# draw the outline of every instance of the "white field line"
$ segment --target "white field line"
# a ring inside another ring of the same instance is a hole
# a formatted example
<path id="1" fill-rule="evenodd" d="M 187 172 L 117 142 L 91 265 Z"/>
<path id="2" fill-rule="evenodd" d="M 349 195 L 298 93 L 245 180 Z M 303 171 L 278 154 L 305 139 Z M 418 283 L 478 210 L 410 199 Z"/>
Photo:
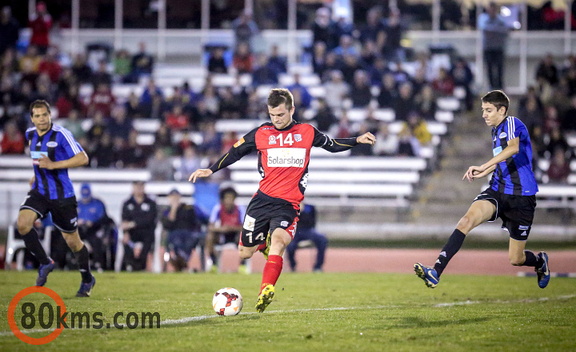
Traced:
<path id="1" fill-rule="evenodd" d="M 464 305 L 481 304 L 485 303 L 498 304 L 523 303 L 528 303 L 541 302 L 553 300 L 567 300 L 576 297 L 576 295 L 565 295 L 559 296 L 554 298 L 544 297 L 536 299 L 526 299 L 512 300 L 504 301 L 506 300 L 486 301 L 467 301 L 447 303 L 441 303 L 433 305 L 433 307 L 448 307 Z"/>
<path id="2" fill-rule="evenodd" d="M 576 297 L 576 293 L 572 295 L 564 295 L 550 298 L 546 297 L 535 299 L 506 300 L 486 301 L 468 301 L 441 303 L 431 305 L 431 307 L 441 308 L 446 307 L 450 307 L 463 305 L 482 304 L 500 304 L 523 303 L 531 303 L 555 300 L 568 300 Z M 325 311 L 339 311 L 356 310 L 373 309 L 396 308 L 402 307 L 397 305 L 381 305 L 379 306 L 351 307 L 317 308 L 285 310 L 276 310 L 266 311 L 266 315 L 277 313 L 293 313 L 302 312 Z M 160 326 L 177 325 L 191 322 L 217 318 L 224 318 L 215 314 L 213 315 L 206 315 L 187 317 L 176 319 L 168 319 L 160 322 Z M 33 329 L 29 330 L 23 330 L 21 331 L 27 335 L 35 333 L 45 333 L 53 331 L 55 329 Z M 0 331 L 0 337 L 13 335 L 12 331 Z M 245 312 L 241 315 L 249 315 L 262 314 L 255 312 Z M 85 330 L 83 329 L 77 328 L 76 330 Z"/>

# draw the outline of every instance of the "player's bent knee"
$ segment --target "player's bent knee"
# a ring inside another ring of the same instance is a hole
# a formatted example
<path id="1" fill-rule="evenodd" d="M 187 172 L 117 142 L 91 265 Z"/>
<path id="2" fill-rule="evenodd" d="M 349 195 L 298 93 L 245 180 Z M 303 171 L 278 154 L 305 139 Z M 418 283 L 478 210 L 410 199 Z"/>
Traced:
<path id="1" fill-rule="evenodd" d="M 73 252 L 77 252 L 81 250 L 84 245 L 84 242 L 80 239 L 79 235 L 72 233 L 66 234 L 68 233 L 63 233 L 63 236 L 68 246 Z"/>
<path id="2" fill-rule="evenodd" d="M 457 225 L 457 228 L 461 231 L 466 234 L 467 233 L 475 227 L 473 219 L 469 216 L 468 215 L 464 215 L 459 221 Z"/>
<path id="3" fill-rule="evenodd" d="M 239 255 L 241 259 L 248 259 L 252 257 L 255 251 L 252 250 L 247 247 L 239 247 Z"/>
<path id="4" fill-rule="evenodd" d="M 17 226 L 17 230 L 19 234 L 24 235 L 28 234 L 32 229 L 33 226 L 30 224 L 23 222 L 18 221 Z"/>

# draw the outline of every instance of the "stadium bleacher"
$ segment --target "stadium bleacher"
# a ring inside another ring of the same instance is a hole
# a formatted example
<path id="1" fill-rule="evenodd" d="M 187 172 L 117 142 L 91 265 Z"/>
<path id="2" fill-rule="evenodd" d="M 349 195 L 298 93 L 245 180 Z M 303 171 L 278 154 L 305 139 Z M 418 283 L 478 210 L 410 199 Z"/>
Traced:
<path id="1" fill-rule="evenodd" d="M 435 167 L 442 139 L 449 134 L 454 115 L 460 110 L 462 91 L 457 89 L 453 97 L 441 97 L 437 99 L 438 110 L 433 121 L 427 121 L 427 128 L 433 136 L 432 143 L 422 148 L 420 157 L 410 158 L 384 158 L 380 157 L 364 158 L 349 158 L 350 152 L 331 154 L 315 147 L 312 151 L 313 159 L 310 165 L 310 176 L 307 196 L 324 206 L 342 206 L 351 200 L 358 206 L 384 206 L 408 208 L 417 195 L 423 175 Z M 85 182 L 94 183 L 95 189 L 107 192 L 113 189 L 126 191 L 127 183 L 136 180 L 150 180 L 150 175 L 147 170 L 110 170 L 76 169 L 69 172 L 76 183 Z M 207 70 L 202 66 L 161 64 L 156 67 L 153 78 L 166 95 L 170 95 L 175 87 L 187 82 L 197 91 L 202 89 L 208 76 Z M 256 189 L 259 176 L 256 170 L 256 161 L 252 158 L 246 158 L 231 166 L 231 181 L 240 193 L 241 201 L 246 202 Z M 307 87 L 315 99 L 327 95 L 319 77 L 312 72 L 310 65 L 297 64 L 288 66 L 288 73 L 280 75 L 280 87 L 294 83 L 294 74 L 298 74 L 300 82 Z M 13 182 L 25 181 L 32 175 L 28 158 L 10 158 L 0 157 L 0 169 L 9 169 L 0 176 L 3 191 L 12 191 Z M 138 143 L 142 145 L 153 145 L 161 121 L 153 119 L 135 119 L 133 123 L 138 135 Z M 241 135 L 260 125 L 264 120 L 218 120 L 215 128 L 219 132 L 234 131 Z M 538 195 L 552 207 L 572 207 L 570 191 L 564 192 L 568 196 L 557 198 L 561 188 L 546 185 Z M 211 83 L 217 87 L 227 87 L 239 83 L 246 86 L 251 84 L 251 75 L 236 76 L 232 73 L 210 75 Z M 131 93 L 141 95 L 146 83 L 146 78 L 137 84 L 113 84 L 113 92 L 119 102 L 126 101 Z M 402 129 L 402 122 L 396 120 L 392 109 L 374 109 L 371 114 L 378 120 L 388 122 L 390 133 L 397 134 Z M 173 184 L 183 189 L 183 194 L 192 197 L 195 189 L 186 183 L 151 183 L 148 188 L 150 193 L 163 197 Z M 367 118 L 368 109 L 349 108 L 346 113 L 351 122 L 361 122 Z M 265 98 L 273 86 L 260 86 L 256 88 L 260 98 Z M 82 85 L 80 95 L 88 98 L 92 92 L 92 85 Z M 189 137 L 196 143 L 202 143 L 202 133 L 192 131 Z M 316 103 L 302 115 L 309 120 L 314 116 Z M 83 120 L 83 128 L 88 131 L 92 120 Z M 569 177 L 569 184 L 576 184 L 576 173 Z M 183 134 L 177 131 L 174 135 L 175 141 L 179 141 Z M 545 171 L 547 161 L 543 160 L 540 166 Z M 576 143 L 576 138 L 571 138 L 572 145 Z M 576 164 L 572 163 L 572 170 L 576 170 Z M 112 181 L 119 186 L 111 186 Z"/>

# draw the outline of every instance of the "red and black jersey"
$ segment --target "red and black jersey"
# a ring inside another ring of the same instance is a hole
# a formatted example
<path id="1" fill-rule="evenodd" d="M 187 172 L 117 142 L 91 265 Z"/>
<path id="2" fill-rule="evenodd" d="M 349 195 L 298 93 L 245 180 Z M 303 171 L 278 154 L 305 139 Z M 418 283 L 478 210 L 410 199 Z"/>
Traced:
<path id="1" fill-rule="evenodd" d="M 348 150 L 357 144 L 356 137 L 332 139 L 309 124 L 294 122 L 284 129 L 278 130 L 269 122 L 262 125 L 248 133 L 235 143 L 233 147 L 214 164 L 209 168 L 215 172 L 232 164 L 244 156 L 254 151 L 258 152 L 258 169 L 262 177 L 259 186 L 259 192 L 274 198 L 278 198 L 297 205 L 303 200 L 307 182 L 311 147 L 320 147 L 331 152 L 338 152 Z"/>

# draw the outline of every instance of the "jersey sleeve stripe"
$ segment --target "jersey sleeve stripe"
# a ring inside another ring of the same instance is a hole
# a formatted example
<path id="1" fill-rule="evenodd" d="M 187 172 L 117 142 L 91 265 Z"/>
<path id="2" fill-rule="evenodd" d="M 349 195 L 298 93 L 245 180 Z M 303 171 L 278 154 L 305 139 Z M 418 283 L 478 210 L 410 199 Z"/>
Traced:
<path id="1" fill-rule="evenodd" d="M 229 155 L 229 153 L 227 153 L 222 159 L 218 165 L 218 169 L 220 169 L 222 164 L 224 161 Z"/>
<path id="2" fill-rule="evenodd" d="M 334 140 L 334 143 L 341 146 L 351 147 L 355 147 L 352 145 L 347 144 L 339 143 L 338 142 Z"/>
<path id="3" fill-rule="evenodd" d="M 512 139 L 516 138 L 515 131 L 515 118 L 511 116 L 509 117 L 508 118 L 508 140 L 512 140 Z"/>
<path id="4" fill-rule="evenodd" d="M 55 130 L 61 133 L 66 139 L 70 145 L 74 154 L 79 154 L 82 150 L 79 148 L 78 144 L 72 135 L 68 130 L 61 128 L 55 128 Z"/>

